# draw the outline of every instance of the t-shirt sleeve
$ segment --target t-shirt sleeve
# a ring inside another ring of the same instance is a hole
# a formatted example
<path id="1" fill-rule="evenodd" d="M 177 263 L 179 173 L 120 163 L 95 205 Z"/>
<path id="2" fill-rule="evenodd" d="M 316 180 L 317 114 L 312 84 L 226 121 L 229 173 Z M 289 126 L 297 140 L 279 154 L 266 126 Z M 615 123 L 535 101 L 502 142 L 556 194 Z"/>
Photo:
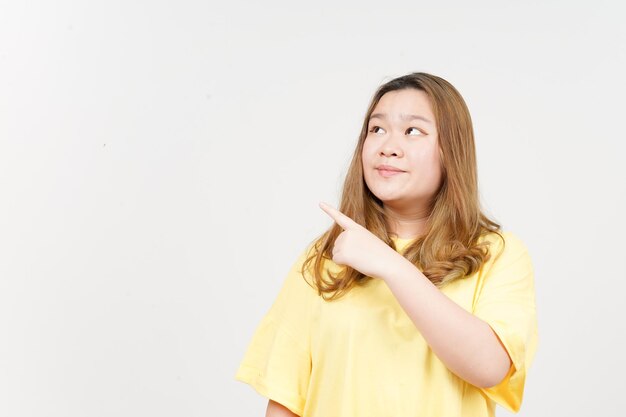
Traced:
<path id="1" fill-rule="evenodd" d="M 512 412 L 518 412 L 522 402 L 526 376 L 536 351 L 538 340 L 533 266 L 527 248 L 519 238 L 510 232 L 504 232 L 505 243 L 503 252 L 496 258 L 502 247 L 502 240 L 498 238 L 491 246 L 493 260 L 482 279 L 482 285 L 474 310 L 474 314 L 489 324 L 507 350 L 512 363 L 508 373 L 501 382 L 494 386 L 480 389 L 486 396 Z"/>
<path id="2" fill-rule="evenodd" d="M 310 345 L 311 323 L 311 310 L 318 293 L 309 283 L 312 282 L 307 272 L 308 283 L 301 272 L 301 267 L 312 244 L 310 244 L 293 264 L 285 279 L 277 296 L 270 308 L 261 320 L 254 333 L 234 378 L 250 385 L 260 394 L 281 404 L 297 414 L 302 416 L 308 389 L 312 366 Z"/>

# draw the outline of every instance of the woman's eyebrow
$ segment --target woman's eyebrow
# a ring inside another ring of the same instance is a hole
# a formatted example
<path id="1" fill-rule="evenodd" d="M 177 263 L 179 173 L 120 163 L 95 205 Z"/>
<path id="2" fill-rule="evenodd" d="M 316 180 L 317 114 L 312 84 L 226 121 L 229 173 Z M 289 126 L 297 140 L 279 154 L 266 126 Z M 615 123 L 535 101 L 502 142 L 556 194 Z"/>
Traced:
<path id="1" fill-rule="evenodd" d="M 411 121 L 417 119 L 432 124 L 432 121 L 424 117 L 419 115 L 406 114 L 402 114 L 401 113 L 400 118 L 406 121 Z M 376 118 L 383 119 L 383 120 L 387 118 L 387 115 L 384 113 L 375 113 L 370 116 L 369 120 Z"/>

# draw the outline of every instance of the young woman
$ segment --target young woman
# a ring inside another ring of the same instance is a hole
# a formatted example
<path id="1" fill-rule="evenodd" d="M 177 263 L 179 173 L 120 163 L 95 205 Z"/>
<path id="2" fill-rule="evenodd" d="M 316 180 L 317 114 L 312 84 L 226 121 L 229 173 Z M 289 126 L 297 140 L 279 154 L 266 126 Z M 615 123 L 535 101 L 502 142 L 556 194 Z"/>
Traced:
<path id="1" fill-rule="evenodd" d="M 526 375 L 535 354 L 538 341 L 533 268 L 527 248 L 517 236 L 483 215 L 478 196 L 475 148 L 471 118 L 463 98 L 451 84 L 439 77 L 424 73 L 413 73 L 389 81 L 377 89 L 369 106 L 345 182 L 339 210 L 321 202 L 319 207 L 334 220 L 333 226 L 305 248 L 288 273 L 279 294 L 258 327 L 234 378 L 250 385 L 269 400 L 266 416 L 341 417 L 396 416 L 409 417 L 494 416 L 496 403 L 516 413 L 521 407 Z"/>

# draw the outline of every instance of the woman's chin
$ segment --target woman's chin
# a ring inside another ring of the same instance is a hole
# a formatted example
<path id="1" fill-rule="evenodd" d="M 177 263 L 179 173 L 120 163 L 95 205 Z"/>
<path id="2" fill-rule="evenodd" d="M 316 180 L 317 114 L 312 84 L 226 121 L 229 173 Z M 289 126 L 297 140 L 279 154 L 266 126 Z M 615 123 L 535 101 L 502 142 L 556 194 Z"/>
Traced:
<path id="1" fill-rule="evenodd" d="M 401 196 L 395 193 L 374 193 L 374 194 L 379 200 L 385 204 L 393 204 L 398 202 L 401 200 Z"/>

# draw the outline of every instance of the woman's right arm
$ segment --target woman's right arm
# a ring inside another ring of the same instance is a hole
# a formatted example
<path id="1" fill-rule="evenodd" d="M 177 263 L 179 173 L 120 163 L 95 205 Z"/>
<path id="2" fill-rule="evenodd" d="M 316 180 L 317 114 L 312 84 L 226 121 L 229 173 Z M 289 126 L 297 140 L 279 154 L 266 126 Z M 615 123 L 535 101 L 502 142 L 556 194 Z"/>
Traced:
<path id="1" fill-rule="evenodd" d="M 270 399 L 268 402 L 268 404 L 265 417 L 300 417 L 293 413 L 287 408 L 281 404 Z"/>

